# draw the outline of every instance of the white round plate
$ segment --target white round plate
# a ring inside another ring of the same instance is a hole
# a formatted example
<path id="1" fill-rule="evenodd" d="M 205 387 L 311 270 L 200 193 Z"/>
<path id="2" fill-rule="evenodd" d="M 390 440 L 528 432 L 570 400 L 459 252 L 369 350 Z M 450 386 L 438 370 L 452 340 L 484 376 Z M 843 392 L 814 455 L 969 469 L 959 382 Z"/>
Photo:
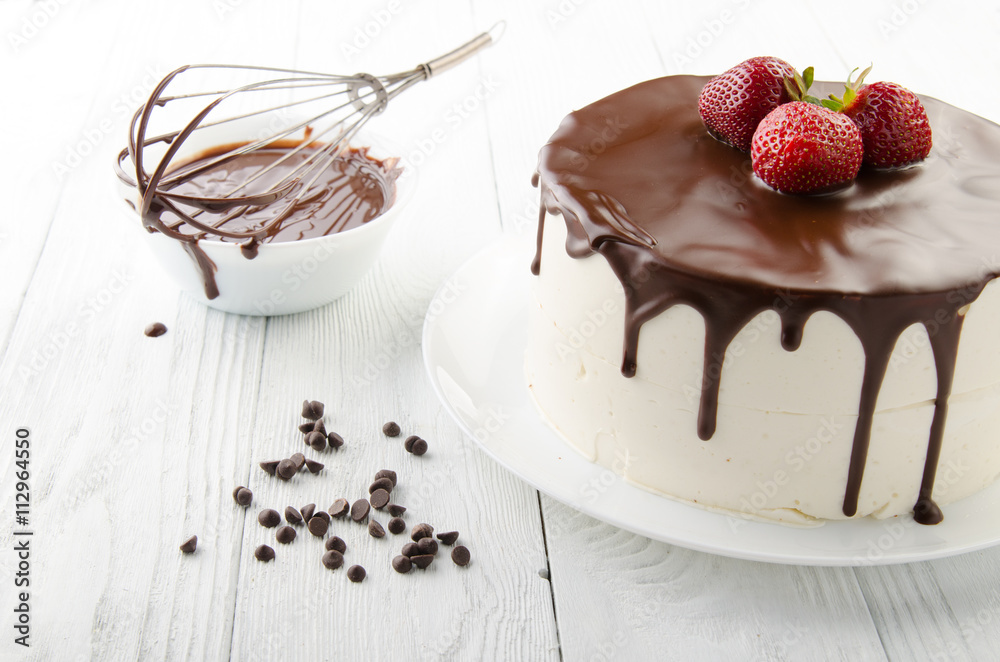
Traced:
<path id="1" fill-rule="evenodd" d="M 522 372 L 531 289 L 531 247 L 507 238 L 468 261 L 445 283 L 430 306 L 423 330 L 424 361 L 435 391 L 459 426 L 491 457 L 542 492 L 590 516 L 650 538 L 697 550 L 738 558 L 778 563 L 837 566 L 894 564 L 939 558 L 984 548 L 1000 543 L 1000 483 L 964 500 L 944 506 L 945 522 L 935 526 L 921 526 L 908 517 L 830 522 L 814 528 L 798 528 L 750 520 L 700 508 L 646 491 L 576 453 L 546 424 L 530 398 Z"/>

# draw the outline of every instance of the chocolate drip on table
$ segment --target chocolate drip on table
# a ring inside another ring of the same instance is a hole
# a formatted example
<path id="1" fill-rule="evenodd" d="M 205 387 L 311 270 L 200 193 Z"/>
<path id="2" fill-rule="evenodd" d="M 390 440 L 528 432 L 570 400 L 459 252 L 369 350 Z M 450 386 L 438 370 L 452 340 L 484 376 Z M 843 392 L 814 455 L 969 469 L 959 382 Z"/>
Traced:
<path id="1" fill-rule="evenodd" d="M 753 178 L 748 156 L 710 137 L 697 114 L 697 97 L 708 77 L 676 76 L 649 81 L 606 98 L 568 116 L 539 155 L 539 170 L 532 182 L 542 190 L 534 274 L 540 273 L 542 233 L 546 213 L 562 215 L 567 227 L 567 251 L 574 259 L 601 253 L 623 285 L 626 302 L 622 375 L 633 378 L 637 369 L 637 350 L 642 324 L 677 304 L 689 305 L 703 316 L 706 332 L 702 391 L 697 426 L 700 439 L 709 440 L 714 434 L 725 351 L 737 333 L 759 313 L 774 309 L 782 319 L 782 348 L 793 352 L 800 346 L 806 321 L 817 311 L 830 311 L 849 325 L 860 340 L 866 359 L 843 508 L 845 516 L 856 515 L 877 401 L 892 351 L 901 333 L 913 323 L 926 326 L 937 370 L 937 397 L 915 517 L 923 525 L 943 520 L 931 494 L 942 443 L 965 309 L 998 274 L 994 254 L 1000 246 L 1000 126 L 932 98 L 923 98 L 937 142 L 927 162 L 893 172 L 862 172 L 851 189 L 829 196 L 789 196 L 774 192 Z M 837 89 L 832 83 L 817 83 L 819 97 Z"/>

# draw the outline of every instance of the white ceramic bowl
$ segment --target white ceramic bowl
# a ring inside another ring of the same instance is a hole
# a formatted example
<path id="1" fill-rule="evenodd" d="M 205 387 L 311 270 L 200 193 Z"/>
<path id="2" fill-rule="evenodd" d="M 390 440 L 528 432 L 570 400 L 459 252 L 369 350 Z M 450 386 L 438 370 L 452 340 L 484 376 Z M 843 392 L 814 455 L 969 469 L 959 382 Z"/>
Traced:
<path id="1" fill-rule="evenodd" d="M 263 243 L 254 259 L 244 258 L 237 244 L 211 239 L 200 240 L 199 245 L 217 267 L 215 274 L 219 295 L 212 300 L 206 297 L 200 271 L 180 242 L 156 232 L 150 233 L 143 229 L 137 214 L 128 201 L 136 199 L 136 191 L 118 180 L 117 194 L 132 222 L 147 238 L 147 244 L 158 261 L 184 292 L 210 307 L 228 312 L 249 315 L 282 315 L 302 312 L 328 304 L 347 293 L 371 268 L 392 225 L 404 209 L 416 185 L 416 172 L 405 170 L 396 183 L 395 203 L 381 215 L 362 225 L 336 234 L 290 242 Z M 221 126 L 192 134 L 180 155 L 195 154 L 211 146 L 259 137 L 251 132 L 235 135 Z M 363 132 L 351 143 L 355 146 L 370 146 L 370 156 L 379 159 L 398 156 L 402 153 L 383 139 L 368 132 Z M 262 119 L 260 128 L 267 127 L 267 121 Z"/>

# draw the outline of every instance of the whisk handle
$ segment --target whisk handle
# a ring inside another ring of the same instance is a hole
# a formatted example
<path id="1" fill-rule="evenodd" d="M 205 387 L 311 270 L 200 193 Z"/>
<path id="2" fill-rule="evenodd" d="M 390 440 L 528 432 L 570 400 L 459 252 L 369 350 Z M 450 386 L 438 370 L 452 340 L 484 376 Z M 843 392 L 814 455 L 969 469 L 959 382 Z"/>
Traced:
<path id="1" fill-rule="evenodd" d="M 425 79 L 443 72 L 459 64 L 481 50 L 495 43 L 500 37 L 505 27 L 505 22 L 501 21 L 493 26 L 489 31 L 484 32 L 457 48 L 419 66 L 425 72 Z"/>

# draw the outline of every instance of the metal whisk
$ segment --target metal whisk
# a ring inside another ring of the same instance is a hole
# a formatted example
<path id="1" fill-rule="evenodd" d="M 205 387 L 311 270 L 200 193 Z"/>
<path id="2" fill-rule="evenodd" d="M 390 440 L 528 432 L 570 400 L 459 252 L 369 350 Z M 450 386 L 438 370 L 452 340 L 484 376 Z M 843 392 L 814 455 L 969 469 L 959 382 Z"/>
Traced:
<path id="1" fill-rule="evenodd" d="M 136 206 L 146 228 L 184 242 L 190 250 L 199 238 L 208 235 L 243 241 L 244 254 L 252 258 L 260 242 L 275 230 L 301 200 L 307 199 L 313 186 L 335 159 L 345 153 L 350 142 L 369 119 L 385 110 L 390 100 L 417 83 L 453 67 L 498 40 L 505 26 L 502 22 L 455 49 L 408 71 L 381 77 L 363 73 L 348 76 L 268 67 L 200 64 L 181 67 L 164 77 L 132 118 L 128 146 L 119 153 L 115 170 L 121 181 L 138 192 Z M 193 195 L 171 191 L 181 182 L 248 153 L 277 146 L 290 146 L 280 157 L 221 195 Z M 182 147 L 193 134 L 250 119 L 259 124 L 266 117 L 273 124 L 257 139 L 230 144 L 231 149 L 217 152 L 208 158 L 184 161 Z M 230 84 L 234 76 L 252 76 L 255 80 L 231 89 L 198 90 L 167 94 L 168 87 L 178 86 L 184 78 L 205 78 L 219 74 Z M 225 228 L 227 222 L 249 211 L 256 211 L 274 206 L 273 216 L 249 229 Z M 150 136 L 153 119 L 184 127 Z M 189 100 L 201 106 L 193 116 L 169 111 Z M 291 158 L 291 169 L 278 180 L 265 175 Z M 163 211 L 170 212 L 171 221 L 161 220 Z M 299 131 L 304 131 L 301 140 L 292 137 Z M 150 173 L 146 163 L 156 163 Z M 207 211 L 209 218 L 198 218 Z"/>

